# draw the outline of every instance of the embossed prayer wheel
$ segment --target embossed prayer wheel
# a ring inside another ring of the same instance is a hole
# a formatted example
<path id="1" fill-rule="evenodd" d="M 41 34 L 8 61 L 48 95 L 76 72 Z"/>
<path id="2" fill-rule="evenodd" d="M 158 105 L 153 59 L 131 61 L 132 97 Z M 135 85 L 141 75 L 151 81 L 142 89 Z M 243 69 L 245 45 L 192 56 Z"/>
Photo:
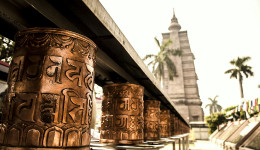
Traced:
<path id="1" fill-rule="evenodd" d="M 179 121 L 178 117 L 175 116 L 174 119 L 175 117 L 174 121 L 174 125 L 176 130 L 174 130 L 174 135 L 179 135 L 180 130 L 179 125 Z"/>
<path id="2" fill-rule="evenodd" d="M 161 110 L 160 115 L 160 122 L 161 130 L 160 132 L 161 138 L 166 138 L 171 136 L 170 125 L 170 110 Z"/>
<path id="3" fill-rule="evenodd" d="M 142 86 L 133 84 L 125 83 L 120 84 L 115 84 L 105 85 L 103 88 L 102 109 L 101 126 L 101 131 L 100 140 L 102 143 L 121 144 L 138 144 L 143 142 L 144 136 L 143 130 L 144 126 L 143 109 L 144 109 L 143 98 L 144 89 Z"/>
<path id="4" fill-rule="evenodd" d="M 175 115 L 173 119 L 174 121 L 174 128 L 175 128 L 174 132 L 174 136 L 177 135 L 178 128 L 177 121 L 177 117 Z"/>
<path id="5" fill-rule="evenodd" d="M 30 28 L 17 33 L 15 37 L 15 49 L 13 59 L 9 70 L 8 85 L 8 93 L 4 102 L 3 113 L 3 124 L 0 132 L 0 144 L 12 147 L 27 147 L 23 149 L 42 147 L 44 149 L 55 149 L 73 147 L 80 147 L 80 149 L 89 149 L 90 139 L 90 126 L 92 110 L 92 97 L 94 82 L 94 73 L 96 46 L 91 40 L 84 36 L 67 30 L 52 28 Z"/>
<path id="6" fill-rule="evenodd" d="M 171 113 L 170 116 L 170 130 L 171 136 L 174 136 L 174 120 L 175 114 Z"/>
<path id="7" fill-rule="evenodd" d="M 145 100 L 144 103 L 144 139 L 147 140 L 159 140 L 160 138 L 160 101 L 156 100 Z"/>

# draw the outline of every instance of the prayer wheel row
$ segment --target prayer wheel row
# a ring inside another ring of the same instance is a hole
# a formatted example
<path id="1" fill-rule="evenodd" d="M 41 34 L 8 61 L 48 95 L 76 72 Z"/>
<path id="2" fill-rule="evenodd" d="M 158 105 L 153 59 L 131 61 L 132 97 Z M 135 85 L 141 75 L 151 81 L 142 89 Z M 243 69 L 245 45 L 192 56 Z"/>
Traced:
<path id="1" fill-rule="evenodd" d="M 103 88 L 102 109 L 101 126 L 101 131 L 100 140 L 102 143 L 121 144 L 137 144 L 141 143 L 145 140 L 158 140 L 161 138 L 166 138 L 175 135 L 184 133 L 184 130 L 178 132 L 178 128 L 186 125 L 180 120 L 175 115 L 170 113 L 170 110 L 160 110 L 160 101 L 156 100 L 147 100 L 143 101 L 143 93 L 144 89 L 142 86 L 133 84 L 125 83 L 121 84 L 115 84 L 105 85 Z"/>
<path id="2" fill-rule="evenodd" d="M 14 149 L 21 146 L 21 150 L 29 148 L 35 148 L 39 147 L 52 150 L 62 148 L 76 147 L 80 149 L 88 150 L 90 143 L 90 126 L 92 111 L 92 100 L 94 81 L 94 73 L 96 46 L 91 40 L 86 37 L 70 31 L 60 29 L 48 28 L 32 28 L 18 32 L 15 37 L 16 44 L 13 59 L 9 69 L 8 84 L 8 92 L 3 104 L 3 124 L 0 125 L 0 145 Z M 103 86 L 104 93 L 102 103 L 101 134 L 100 141 L 104 143 L 123 144 L 136 144 L 141 143 L 145 140 L 157 140 L 161 138 L 183 133 L 187 130 L 185 124 L 167 110 L 160 110 L 160 102 L 156 100 L 149 100 L 143 101 L 144 88 L 139 85 L 126 83 L 124 84 L 114 84 Z"/>

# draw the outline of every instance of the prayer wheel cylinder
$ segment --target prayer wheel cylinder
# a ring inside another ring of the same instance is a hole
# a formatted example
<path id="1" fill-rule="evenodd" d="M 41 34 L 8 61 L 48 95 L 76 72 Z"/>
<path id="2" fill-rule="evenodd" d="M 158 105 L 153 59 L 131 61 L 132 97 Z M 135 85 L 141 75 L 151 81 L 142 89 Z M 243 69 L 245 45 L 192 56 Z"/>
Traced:
<path id="1" fill-rule="evenodd" d="M 160 133 L 161 138 L 165 138 L 170 137 L 171 133 L 170 132 L 170 110 L 161 110 L 160 115 L 160 125 L 161 127 L 160 132 L 161 134 Z"/>
<path id="2" fill-rule="evenodd" d="M 176 131 L 175 129 L 175 135 L 179 135 L 180 133 L 179 119 L 179 118 L 175 116 L 175 120 L 174 121 L 175 125 L 176 129 L 175 127 Z"/>
<path id="3" fill-rule="evenodd" d="M 156 100 L 145 100 L 144 103 L 144 139 L 147 140 L 159 140 L 160 138 L 160 101 Z"/>
<path id="4" fill-rule="evenodd" d="M 171 134 L 169 135 L 174 136 L 174 129 L 175 131 L 174 126 L 174 120 L 175 114 L 172 114 L 171 112 L 170 117 L 170 132 Z"/>
<path id="5" fill-rule="evenodd" d="M 9 69 L 8 84 L 8 91 L 3 108 L 3 124 L 0 131 L 0 144 L 9 147 L 27 149 L 40 147 L 43 149 L 56 149 L 72 147 L 80 149 L 89 149 L 90 139 L 90 126 L 92 110 L 92 98 L 94 82 L 94 73 L 96 46 L 91 40 L 84 36 L 70 31 L 54 28 L 31 28 L 17 32 L 15 38 L 15 47 L 13 59 Z"/>
<path id="6" fill-rule="evenodd" d="M 143 142 L 144 137 L 143 128 L 144 130 L 144 125 L 143 108 L 144 110 L 143 97 L 144 89 L 142 86 L 133 84 L 125 83 L 120 84 L 115 84 L 105 85 L 103 88 L 102 111 L 101 124 L 101 131 L 100 140 L 102 143 L 123 144 L 138 144 Z"/>

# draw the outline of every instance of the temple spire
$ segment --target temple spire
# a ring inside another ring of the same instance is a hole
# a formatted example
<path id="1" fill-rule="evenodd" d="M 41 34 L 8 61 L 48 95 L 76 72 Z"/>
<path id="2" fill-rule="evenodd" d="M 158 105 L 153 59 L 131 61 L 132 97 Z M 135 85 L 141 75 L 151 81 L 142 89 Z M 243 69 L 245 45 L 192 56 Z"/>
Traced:
<path id="1" fill-rule="evenodd" d="M 170 31 L 175 31 L 173 30 L 177 31 L 175 30 L 179 31 L 181 28 L 180 24 L 178 23 L 178 19 L 176 18 L 174 8 L 173 11 L 173 16 L 171 20 L 171 23 L 168 29 Z"/>

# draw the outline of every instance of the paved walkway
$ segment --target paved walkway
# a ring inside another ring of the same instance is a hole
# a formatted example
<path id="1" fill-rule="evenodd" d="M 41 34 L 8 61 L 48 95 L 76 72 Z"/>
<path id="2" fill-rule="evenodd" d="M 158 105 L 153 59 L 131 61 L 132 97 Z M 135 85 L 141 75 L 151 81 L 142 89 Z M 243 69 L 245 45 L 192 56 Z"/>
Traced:
<path id="1" fill-rule="evenodd" d="M 189 149 L 192 150 L 220 150 L 220 148 L 219 148 L 214 144 L 209 141 L 198 140 L 194 143 L 189 145 Z"/>

